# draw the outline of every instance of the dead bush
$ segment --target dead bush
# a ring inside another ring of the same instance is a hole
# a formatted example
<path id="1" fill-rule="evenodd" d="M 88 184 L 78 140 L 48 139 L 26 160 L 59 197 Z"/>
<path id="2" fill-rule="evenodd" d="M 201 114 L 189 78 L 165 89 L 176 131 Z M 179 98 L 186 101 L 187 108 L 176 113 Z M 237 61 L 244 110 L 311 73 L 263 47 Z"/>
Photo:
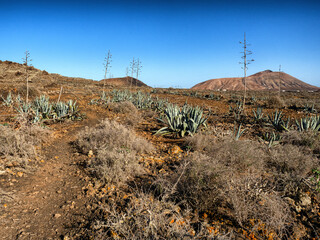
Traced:
<path id="1" fill-rule="evenodd" d="M 125 102 L 111 102 L 107 105 L 109 109 L 117 113 L 134 114 L 136 114 L 138 112 L 137 108 L 132 104 L 134 103 L 127 101 L 123 101 Z"/>
<path id="2" fill-rule="evenodd" d="M 285 107 L 286 106 L 285 103 L 281 97 L 277 96 L 271 96 L 267 101 L 267 105 L 269 108 L 273 108 L 273 109 L 275 108 L 280 109 Z"/>
<path id="3" fill-rule="evenodd" d="M 234 217 L 241 226 L 248 225 L 249 220 L 252 219 L 259 220 L 256 222 L 251 222 L 252 231 L 262 227 L 266 228 L 264 230 L 275 231 L 280 238 L 285 232 L 286 228 L 290 225 L 292 216 L 290 214 L 289 208 L 281 197 L 273 193 L 268 182 L 260 176 L 249 174 L 235 177 L 230 181 L 227 182 L 226 195 L 230 203 L 233 210 Z"/>
<path id="4" fill-rule="evenodd" d="M 199 148 L 205 151 L 201 154 L 196 152 L 188 159 L 177 168 L 175 173 L 165 178 L 161 184 L 164 194 L 181 205 L 189 207 L 198 211 L 211 211 L 220 216 L 228 212 L 228 216 L 230 217 L 241 226 L 250 226 L 250 219 L 257 219 L 266 226 L 267 231 L 274 231 L 280 237 L 290 225 L 291 219 L 286 203 L 281 198 L 281 192 L 274 192 L 276 182 L 271 175 L 273 168 L 269 172 L 268 158 L 269 160 L 268 150 L 257 142 L 251 141 L 236 141 L 229 138 L 225 138 L 215 144 L 207 145 L 196 142 L 204 147 Z M 257 225 L 252 226 L 252 231 L 256 231 L 259 226 Z M 292 171 L 291 166 L 284 171 Z M 295 173 L 302 173 L 298 169 Z"/>
<path id="5" fill-rule="evenodd" d="M 111 182 L 115 184 L 122 184 L 130 177 L 141 172 L 142 170 L 137 160 L 137 153 L 151 152 L 154 149 L 152 145 L 144 139 L 137 136 L 133 131 L 114 121 L 105 120 L 93 128 L 87 128 L 79 134 L 77 141 L 75 143 L 79 150 L 87 155 L 91 149 L 95 156 L 88 162 L 88 166 L 91 172 L 97 177 L 108 182 Z"/>
<path id="6" fill-rule="evenodd" d="M 220 141 L 223 141 L 227 139 L 231 140 L 232 136 L 232 132 L 223 130 L 215 127 L 211 127 L 209 126 L 206 130 L 205 132 L 196 133 L 194 136 L 189 136 L 185 138 L 184 144 L 186 147 L 191 149 L 195 151 L 212 151 L 209 149 L 211 149 L 213 145 Z"/>
<path id="7" fill-rule="evenodd" d="M 96 222 L 94 228 L 97 232 L 101 232 L 94 239 L 177 239 L 193 239 L 199 237 L 205 238 L 210 237 L 208 232 L 204 226 L 204 224 L 198 227 L 197 232 L 193 229 L 190 219 L 185 216 L 190 212 L 185 211 L 185 215 L 182 215 L 179 207 L 174 204 L 174 203 L 156 199 L 151 195 L 143 193 L 138 193 L 137 195 L 132 197 L 132 198 L 125 208 L 120 210 L 116 204 L 104 204 L 101 208 L 104 213 L 104 218 Z"/>
<path id="8" fill-rule="evenodd" d="M 306 147 L 312 151 L 316 154 L 319 154 L 320 146 L 320 137 L 319 132 L 309 131 L 304 132 L 294 131 L 290 131 L 283 134 L 282 135 L 282 143 L 285 144 L 289 144 L 302 147 Z"/>
<path id="9" fill-rule="evenodd" d="M 301 179 L 307 176 L 307 174 L 311 172 L 313 168 L 319 165 L 319 160 L 311 155 L 305 154 L 300 147 L 288 144 L 281 146 L 277 147 L 270 150 L 270 154 L 266 161 L 269 171 L 280 174 L 284 174 L 294 178 L 298 178 Z"/>
<path id="10" fill-rule="evenodd" d="M 124 183 L 131 177 L 135 175 L 143 173 L 143 168 L 139 164 L 137 160 L 136 152 L 132 151 L 128 149 L 119 147 L 120 148 L 115 148 L 109 149 L 107 148 L 103 149 L 99 149 L 96 156 L 91 160 L 88 166 L 92 173 L 95 177 L 104 181 L 107 183 L 112 183 L 116 185 L 120 185 Z"/>
<path id="11" fill-rule="evenodd" d="M 266 155 L 264 148 L 257 142 L 248 140 L 237 141 L 229 137 L 225 137 L 219 142 L 210 146 L 207 151 L 207 155 L 218 160 L 219 162 L 223 163 L 226 167 L 230 167 L 233 171 L 237 171 L 238 173 L 246 171 L 253 172 L 260 172 L 264 170 L 265 164 L 264 159 Z"/>
<path id="12" fill-rule="evenodd" d="M 97 152 L 99 150 L 106 148 L 110 149 L 115 148 L 119 148 L 123 147 L 128 149 L 131 151 L 135 151 L 139 153 L 148 152 L 152 151 L 154 149 L 152 145 L 146 140 L 137 136 L 133 131 L 122 125 L 114 121 L 111 121 L 106 119 L 99 124 L 95 127 L 91 128 L 87 128 L 79 134 L 76 143 L 77 147 L 84 153 L 87 154 L 91 150 Z"/>
<path id="13" fill-rule="evenodd" d="M 199 133 L 191 137 L 191 136 L 185 138 L 185 140 L 184 144 L 186 147 L 191 149 L 195 151 L 204 151 L 210 149 L 210 146 L 215 143 L 216 139 L 213 135 Z"/>
<path id="14" fill-rule="evenodd" d="M 3 204 L 13 199 L 13 193 L 11 192 L 7 192 L 0 188 L 0 204 Z"/>
<path id="15" fill-rule="evenodd" d="M 39 89 L 33 86 L 29 86 L 28 92 L 29 90 L 29 96 L 30 98 L 34 98 L 41 95 L 41 93 Z M 25 97 L 26 95 L 27 89 L 25 85 L 19 85 L 21 86 L 17 87 L 17 94 L 18 92 L 21 96 Z"/>
<path id="16" fill-rule="evenodd" d="M 132 126 L 136 126 L 139 122 L 141 120 L 141 116 L 138 110 L 133 104 L 134 103 L 127 101 L 123 101 L 125 102 L 114 102 L 108 103 L 108 108 L 116 113 L 117 113 L 125 114 L 124 123 L 125 125 Z"/>
<path id="17" fill-rule="evenodd" d="M 143 110 L 142 114 L 144 119 L 149 118 L 155 118 L 157 115 L 158 114 L 154 111 L 150 110 Z"/>
<path id="18" fill-rule="evenodd" d="M 40 127 L 35 125 L 27 126 L 23 126 L 19 129 L 13 129 L 7 126 L 0 125 L 0 129 L 1 133 L 0 138 L 0 157 L 4 158 L 0 163 L 0 168 L 4 169 L 6 167 L 13 167 L 26 169 L 29 164 L 29 159 L 36 158 L 37 154 L 35 146 L 41 143 L 48 136 L 49 132 Z"/>

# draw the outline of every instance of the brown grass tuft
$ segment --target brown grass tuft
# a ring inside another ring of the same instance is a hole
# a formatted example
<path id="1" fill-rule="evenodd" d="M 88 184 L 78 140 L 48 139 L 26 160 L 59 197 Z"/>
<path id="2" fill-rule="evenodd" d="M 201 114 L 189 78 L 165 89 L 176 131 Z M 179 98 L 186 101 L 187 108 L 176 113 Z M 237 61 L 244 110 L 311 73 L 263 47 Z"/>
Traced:
<path id="1" fill-rule="evenodd" d="M 103 180 L 117 184 L 121 184 L 128 180 L 130 177 L 142 171 L 142 169 L 138 163 L 137 157 L 137 153 L 144 153 L 152 151 L 154 149 L 152 145 L 144 139 L 137 136 L 133 131 L 114 121 L 104 120 L 100 124 L 93 128 L 87 128 L 79 134 L 76 144 L 79 150 L 85 154 L 88 154 L 91 150 L 95 156 L 88 162 L 88 167 L 95 176 Z"/>
<path id="2" fill-rule="evenodd" d="M 267 105 L 269 108 L 278 109 L 284 108 L 286 106 L 284 101 L 281 97 L 277 96 L 271 96 L 267 101 Z"/>
<path id="3" fill-rule="evenodd" d="M 1 133 L 0 138 L 0 170 L 6 169 L 6 167 L 23 169 L 25 171 L 28 167 L 29 163 L 29 159 L 34 159 L 37 155 L 35 148 L 35 146 L 41 143 L 44 139 L 48 137 L 49 131 L 35 125 L 27 126 L 23 126 L 19 129 L 13 129 L 7 126 L 0 125 L 0 129 Z"/>

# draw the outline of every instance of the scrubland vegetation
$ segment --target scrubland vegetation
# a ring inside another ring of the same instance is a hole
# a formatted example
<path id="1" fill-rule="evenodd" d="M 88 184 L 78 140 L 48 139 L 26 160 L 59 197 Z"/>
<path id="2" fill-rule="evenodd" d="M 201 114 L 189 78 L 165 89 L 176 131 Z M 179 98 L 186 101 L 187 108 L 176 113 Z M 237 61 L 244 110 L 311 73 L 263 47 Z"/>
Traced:
<path id="1" fill-rule="evenodd" d="M 319 237 L 320 223 L 319 199 L 320 179 L 320 134 L 319 99 L 300 93 L 299 98 L 290 92 L 281 98 L 271 93 L 261 94 L 249 91 L 244 112 L 241 96 L 236 93 L 222 92 L 209 93 L 169 89 L 144 89 L 144 91 L 122 90 L 105 91 L 102 95 L 89 99 L 85 108 L 99 109 L 110 114 L 96 125 L 80 130 L 72 144 L 79 156 L 77 163 L 80 169 L 90 178 L 83 192 L 92 202 L 84 219 L 70 230 L 67 236 L 73 239 L 278 239 L 315 239 Z M 18 99 L 8 95 L 2 101 L 3 107 L 10 108 L 21 116 L 31 115 L 17 125 L 1 126 L 0 170 L 6 172 L 13 167 L 18 171 L 25 171 L 39 155 L 36 147 L 49 137 L 47 128 L 51 123 L 47 120 L 59 121 L 63 119 L 78 120 L 84 116 L 75 103 L 51 102 L 44 96 L 34 98 L 26 110 Z M 9 196 L 3 193 L 3 203 Z"/>

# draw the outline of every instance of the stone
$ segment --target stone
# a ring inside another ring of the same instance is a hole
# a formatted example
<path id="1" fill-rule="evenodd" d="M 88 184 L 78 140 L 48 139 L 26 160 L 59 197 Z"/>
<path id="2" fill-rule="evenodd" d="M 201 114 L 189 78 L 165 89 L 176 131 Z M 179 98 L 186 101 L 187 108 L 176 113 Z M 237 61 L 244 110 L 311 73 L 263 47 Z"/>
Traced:
<path id="1" fill-rule="evenodd" d="M 54 218 L 60 218 L 61 216 L 61 214 L 57 213 L 55 215 L 54 213 Z"/>
<path id="2" fill-rule="evenodd" d="M 300 197 L 300 205 L 304 207 L 306 207 L 310 205 L 311 205 L 311 197 L 304 193 L 302 193 Z"/>
<path id="3" fill-rule="evenodd" d="M 89 157 L 93 156 L 93 151 L 91 150 L 89 150 L 88 155 Z"/>
<path id="4" fill-rule="evenodd" d="M 176 145 L 177 146 L 175 146 L 170 149 L 169 149 L 168 153 L 171 154 L 177 154 L 183 152 L 183 151 L 180 147 Z"/>

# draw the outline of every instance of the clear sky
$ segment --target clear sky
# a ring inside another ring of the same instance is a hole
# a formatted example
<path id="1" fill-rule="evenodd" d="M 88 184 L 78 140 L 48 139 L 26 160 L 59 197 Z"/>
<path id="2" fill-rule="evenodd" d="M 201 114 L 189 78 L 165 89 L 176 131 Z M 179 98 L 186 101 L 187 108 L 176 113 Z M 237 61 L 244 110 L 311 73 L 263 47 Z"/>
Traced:
<path id="1" fill-rule="evenodd" d="M 99 80 L 104 77 L 103 61 L 108 49 L 112 54 L 112 66 L 110 74 L 114 77 L 123 77 L 133 57 L 140 59 L 143 66 L 140 79 L 151 87 L 179 87 L 188 88 L 200 82 L 214 78 L 242 76 L 243 72 L 239 63 L 241 59 L 241 42 L 245 31 L 252 51 L 252 58 L 256 61 L 249 65 L 248 75 L 268 69 L 278 71 L 280 63 L 283 71 L 310 84 L 320 86 L 320 1 L 294 1 L 270 1 L 201 0 L 195 1 L 183 0 L 150 0 L 146 1 L 96 0 L 86 1 L 52 0 L 33 1 L 0 0 L 0 59 L 20 62 L 26 49 L 30 51 L 33 66 L 42 70 L 73 77 L 81 77 Z"/>

